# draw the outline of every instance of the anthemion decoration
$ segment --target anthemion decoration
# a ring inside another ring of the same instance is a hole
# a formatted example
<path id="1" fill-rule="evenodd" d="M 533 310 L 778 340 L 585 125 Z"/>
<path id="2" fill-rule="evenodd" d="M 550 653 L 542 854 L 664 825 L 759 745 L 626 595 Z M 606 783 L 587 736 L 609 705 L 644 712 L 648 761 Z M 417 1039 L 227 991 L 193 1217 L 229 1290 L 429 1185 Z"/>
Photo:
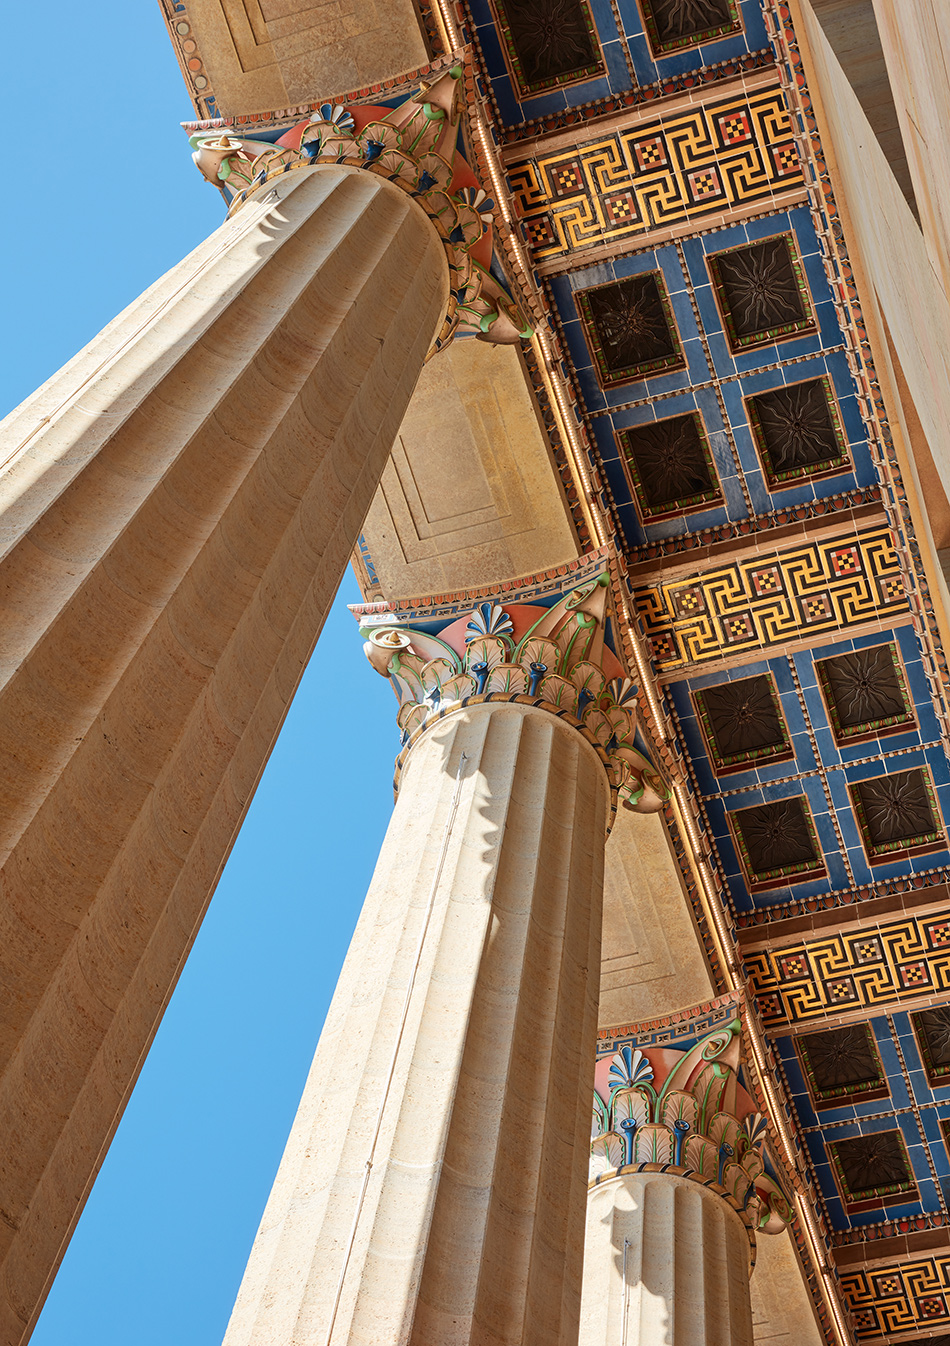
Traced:
<path id="1" fill-rule="evenodd" d="M 347 564 L 360 582 L 352 644 L 392 686 L 401 740 L 389 828 L 225 1337 L 226 1346 L 878 1346 L 950 1341 L 950 596 L 950 306 L 947 14 L 929 0 L 393 0 L 333 17 L 298 1 L 160 0 L 194 109 L 180 144 L 222 199 L 222 225 L 3 423 L 0 889 L 0 1346 L 26 1343 Z"/>

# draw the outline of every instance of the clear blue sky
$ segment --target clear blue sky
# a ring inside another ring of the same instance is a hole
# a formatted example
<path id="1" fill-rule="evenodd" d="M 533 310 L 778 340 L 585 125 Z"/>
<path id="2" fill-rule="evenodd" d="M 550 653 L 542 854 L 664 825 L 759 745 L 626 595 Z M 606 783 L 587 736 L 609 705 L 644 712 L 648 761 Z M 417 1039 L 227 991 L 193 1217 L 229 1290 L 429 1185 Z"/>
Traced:
<path id="1" fill-rule="evenodd" d="M 389 687 L 367 664 L 345 602 L 359 599 L 349 572 L 33 1338 L 37 1346 L 214 1346 L 220 1341 L 390 812 L 396 705 Z M 2 99 L 8 146 L 0 246 L 4 275 L 4 348 L 0 371 L 0 415 L 39 385 L 134 297 L 221 223 L 219 195 L 199 178 L 179 123 L 192 112 L 156 0 L 104 0 L 96 6 L 49 0 L 41 5 L 13 7 L 4 17 L 9 59 Z"/>

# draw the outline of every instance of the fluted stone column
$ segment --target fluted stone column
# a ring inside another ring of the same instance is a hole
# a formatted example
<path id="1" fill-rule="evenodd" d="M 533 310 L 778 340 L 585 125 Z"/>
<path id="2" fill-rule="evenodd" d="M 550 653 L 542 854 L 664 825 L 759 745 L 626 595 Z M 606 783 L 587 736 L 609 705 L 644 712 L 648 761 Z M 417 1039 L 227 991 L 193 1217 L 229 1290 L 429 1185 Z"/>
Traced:
<path id="1" fill-rule="evenodd" d="M 792 1212 L 768 1142 L 766 1122 L 742 1082 L 739 1054 L 741 1023 L 739 1015 L 723 1024 L 725 1009 L 714 1010 L 712 1033 L 708 1005 L 677 1015 L 672 1024 L 626 1029 L 601 1047 L 594 1100 L 579 1346 L 753 1346 L 750 1284 L 757 1233 L 776 1234 L 785 1228 Z"/>
<path id="2" fill-rule="evenodd" d="M 525 325 L 476 257 L 491 253 L 490 220 L 478 206 L 470 170 L 455 163 L 460 68 L 454 67 L 435 84 L 359 133 L 348 110 L 331 106 L 289 131 L 286 144 L 246 143 L 213 133 L 196 144 L 195 162 L 231 196 L 231 220 L 124 313 L 3 425 L 0 486 L 0 1193 L 0 1344 L 14 1346 L 28 1335 L 132 1085 L 345 568 L 426 356 L 465 322 L 486 340 L 517 341 Z"/>
<path id="3" fill-rule="evenodd" d="M 736 1211 L 705 1186 L 670 1174 L 634 1172 L 603 1180 L 589 1195 L 586 1233 L 583 1307 L 579 1346 L 752 1346 L 753 1336 L 750 1290 L 751 1254 L 748 1231 Z"/>
<path id="4" fill-rule="evenodd" d="M 252 203 L 144 296 L 6 423 L 3 441 L 17 453 L 0 483 L 3 534 L 0 717 L 0 1209 L 0 1342 L 19 1343 L 41 1302 L 346 566 L 419 372 L 445 314 L 449 273 L 440 239 L 421 207 L 384 180 L 343 167 L 288 179 L 276 200 Z"/>
<path id="5" fill-rule="evenodd" d="M 226 1336 L 227 1346 L 342 1346 L 352 1344 L 567 1346 L 577 1338 L 592 1069 L 599 978 L 604 847 L 617 767 L 597 736 L 609 720 L 618 742 L 635 731 L 618 662 L 604 644 L 606 591 L 599 577 L 549 607 L 487 602 L 457 618 L 441 609 L 442 632 L 402 625 L 385 609 L 367 629 L 370 657 L 396 684 L 407 741 L 395 811 Z"/>

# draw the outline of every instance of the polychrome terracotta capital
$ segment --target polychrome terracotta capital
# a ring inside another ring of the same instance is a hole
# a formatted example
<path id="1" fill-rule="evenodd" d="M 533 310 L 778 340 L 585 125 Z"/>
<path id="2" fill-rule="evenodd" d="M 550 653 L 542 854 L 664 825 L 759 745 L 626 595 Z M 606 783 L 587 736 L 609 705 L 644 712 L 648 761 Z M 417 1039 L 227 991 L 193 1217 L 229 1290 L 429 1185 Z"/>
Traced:
<path id="1" fill-rule="evenodd" d="M 493 344 L 516 344 L 533 333 L 524 313 L 493 272 L 493 203 L 458 149 L 465 55 L 452 57 L 442 72 L 394 107 L 356 103 L 324 104 L 308 118 L 288 126 L 275 140 L 270 133 L 235 135 L 224 122 L 219 129 L 201 131 L 192 136 L 193 158 L 203 176 L 222 190 L 232 214 L 285 174 L 315 171 L 327 166 L 346 166 L 383 177 L 416 200 L 430 217 L 442 240 L 450 271 L 450 298 L 444 326 L 433 346 L 436 351 L 455 335 L 471 335 Z"/>
<path id="2" fill-rule="evenodd" d="M 400 703 L 398 717 L 405 749 L 443 717 L 461 708 L 500 701 L 535 706 L 559 717 L 582 733 L 601 756 L 614 797 L 639 813 L 660 810 L 670 790 L 652 761 L 648 745 L 638 729 L 636 684 L 628 677 L 613 643 L 618 626 L 611 610 L 609 571 L 603 558 L 576 569 L 515 582 L 486 594 L 447 596 L 397 611 L 381 603 L 353 608 L 371 665 L 391 681 Z"/>

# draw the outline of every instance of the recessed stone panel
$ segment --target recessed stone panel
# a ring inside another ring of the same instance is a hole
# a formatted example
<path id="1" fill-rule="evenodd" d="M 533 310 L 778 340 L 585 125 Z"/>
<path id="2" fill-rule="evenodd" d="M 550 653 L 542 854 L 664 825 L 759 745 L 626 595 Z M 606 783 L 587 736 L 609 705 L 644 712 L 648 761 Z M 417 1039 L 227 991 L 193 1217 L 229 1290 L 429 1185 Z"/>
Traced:
<path id="1" fill-rule="evenodd" d="M 711 764 L 719 775 L 763 764 L 788 760 L 793 757 L 792 746 L 771 675 L 763 674 L 704 689 L 695 693 L 699 718 L 709 747 Z"/>
<path id="2" fill-rule="evenodd" d="M 499 27 L 519 97 L 532 96 L 553 88 L 595 77 L 603 71 L 603 62 L 590 10 L 586 0 L 497 0 Z"/>
<path id="3" fill-rule="evenodd" d="M 822 477 L 847 470 L 851 464 L 834 405 L 829 382 L 825 377 L 777 388 L 751 397 L 747 401 L 749 417 L 769 490 L 780 490 L 805 478 Z"/>
<path id="4" fill-rule="evenodd" d="M 869 1101 L 887 1096 L 889 1092 L 887 1082 L 870 1027 L 866 1022 L 804 1035 L 795 1040 L 813 1102 L 818 1108 L 836 1106 L 851 1100 Z"/>
<path id="5" fill-rule="evenodd" d="M 824 875 L 825 868 L 807 801 L 803 795 L 733 811 L 729 816 L 751 891 L 757 891 Z"/>
<path id="6" fill-rule="evenodd" d="M 656 271 L 578 292 L 575 297 L 583 321 L 598 377 L 604 388 L 620 385 L 683 367 L 685 363 L 661 272 Z"/>
<path id="7" fill-rule="evenodd" d="M 642 518 L 646 521 L 695 511 L 720 501 L 722 497 L 705 430 L 698 414 L 693 413 L 626 429 L 619 434 L 621 452 Z"/>
<path id="8" fill-rule="evenodd" d="M 850 785 L 849 789 L 865 848 L 871 863 L 884 862 L 906 853 L 917 854 L 942 848 L 946 843 L 930 778 L 922 767 L 905 771 L 895 772 Z"/>
<path id="9" fill-rule="evenodd" d="M 710 256 L 708 261 L 730 348 L 736 352 L 790 338 L 814 330 L 814 317 L 801 263 L 790 235 L 781 235 Z"/>
<path id="10" fill-rule="evenodd" d="M 870 647 L 816 662 L 816 669 L 836 741 L 840 743 L 864 740 L 915 728 L 915 720 L 903 673 L 894 642 L 883 645 Z"/>
<path id="11" fill-rule="evenodd" d="M 905 1201 L 916 1195 L 916 1186 L 901 1131 L 895 1129 L 830 1142 L 828 1148 L 840 1189 L 849 1209 L 866 1209 L 900 1200 Z"/>
<path id="12" fill-rule="evenodd" d="M 742 30 L 735 0 L 641 0 L 645 27 L 654 56 L 666 55 L 690 46 L 696 46 Z"/>
<path id="13" fill-rule="evenodd" d="M 910 1015 L 929 1084 L 945 1086 L 950 1078 L 950 1007 L 938 1007 Z"/>

